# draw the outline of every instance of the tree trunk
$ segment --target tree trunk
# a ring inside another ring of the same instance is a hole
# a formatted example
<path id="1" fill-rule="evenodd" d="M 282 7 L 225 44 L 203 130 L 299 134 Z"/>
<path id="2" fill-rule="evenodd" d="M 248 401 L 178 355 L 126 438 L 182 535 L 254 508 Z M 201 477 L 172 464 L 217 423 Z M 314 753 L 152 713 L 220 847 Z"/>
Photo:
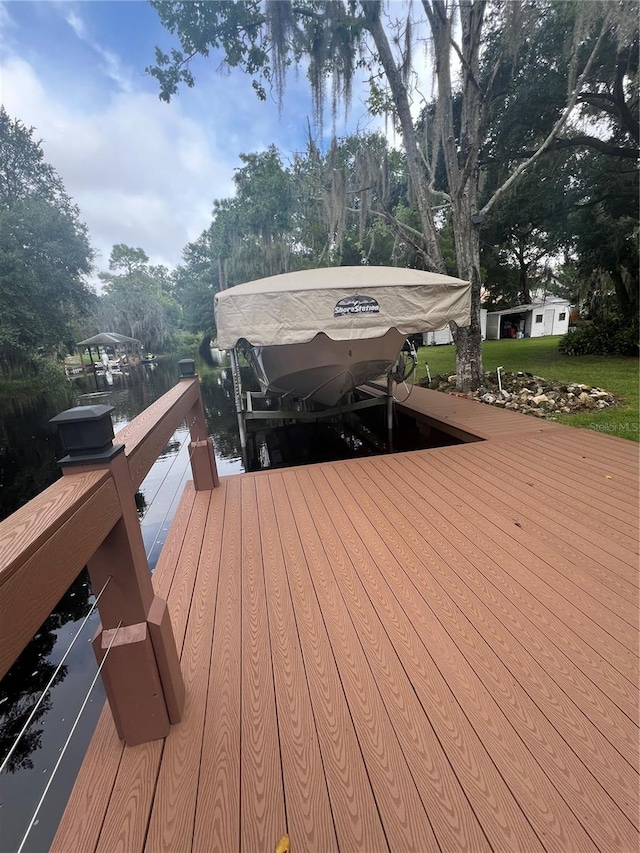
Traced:
<path id="1" fill-rule="evenodd" d="M 630 320 L 634 316 L 638 315 L 638 292 L 630 276 L 627 275 L 627 280 L 631 286 L 628 287 L 623 274 L 620 269 L 612 269 L 609 273 L 614 284 L 619 313 L 622 318 Z"/>
<path id="2" fill-rule="evenodd" d="M 454 233 L 459 275 L 471 282 L 471 326 L 455 328 L 454 339 L 456 346 L 456 385 L 459 390 L 466 393 L 479 387 L 482 383 L 483 371 L 482 352 L 480 255 L 479 226 L 472 223 L 470 212 L 466 216 L 464 209 L 467 205 L 463 204 L 454 220 Z"/>
<path id="3" fill-rule="evenodd" d="M 521 304 L 531 304 L 531 298 L 529 289 L 528 268 L 528 264 L 525 259 L 524 254 L 524 247 L 522 243 L 519 243 L 518 250 L 516 254 L 519 266 L 519 292 L 518 297 Z"/>
<path id="4" fill-rule="evenodd" d="M 379 14 L 381 5 L 377 2 L 361 2 L 366 21 L 366 25 L 373 38 L 391 90 L 401 127 L 411 185 L 414 192 L 422 226 L 427 255 L 434 271 L 446 274 L 446 267 L 440 250 L 430 201 L 421 161 L 419 144 L 411 114 L 408 94 L 400 72 L 396 64 Z"/>
<path id="5" fill-rule="evenodd" d="M 457 389 L 467 392 L 480 386 L 482 378 L 481 293 L 479 235 L 479 224 L 474 224 L 472 218 L 477 212 L 479 138 L 481 125 L 481 97 L 477 82 L 479 78 L 479 50 L 483 18 L 484 4 L 470 0 L 461 0 L 460 7 L 463 65 L 462 71 L 463 89 L 459 152 L 456 143 L 456 130 L 453 115 L 453 89 L 451 77 L 451 57 L 452 23 L 451 11 L 443 0 L 422 0 L 429 21 L 433 38 L 438 88 L 439 129 L 449 191 L 452 202 L 451 212 L 459 277 L 471 281 L 471 326 L 455 328 Z"/>

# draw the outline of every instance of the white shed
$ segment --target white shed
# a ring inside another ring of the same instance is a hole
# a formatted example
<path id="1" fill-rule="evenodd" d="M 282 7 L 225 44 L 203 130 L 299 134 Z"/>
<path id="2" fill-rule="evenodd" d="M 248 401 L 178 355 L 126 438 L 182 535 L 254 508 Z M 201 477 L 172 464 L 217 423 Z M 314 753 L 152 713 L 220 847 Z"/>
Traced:
<path id="1" fill-rule="evenodd" d="M 528 337 L 538 337 L 550 335 L 562 335 L 567 333 L 569 326 L 569 318 L 571 307 L 569 300 L 550 296 L 543 299 L 535 300 L 530 304 L 488 312 L 487 318 L 486 335 L 488 340 Z"/>

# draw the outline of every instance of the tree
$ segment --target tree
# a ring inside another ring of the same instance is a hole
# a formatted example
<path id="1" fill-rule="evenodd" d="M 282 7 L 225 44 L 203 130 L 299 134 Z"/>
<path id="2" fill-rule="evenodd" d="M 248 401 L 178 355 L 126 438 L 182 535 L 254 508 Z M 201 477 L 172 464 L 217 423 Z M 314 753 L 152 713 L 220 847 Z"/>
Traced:
<path id="1" fill-rule="evenodd" d="M 426 151 L 412 121 L 410 93 L 415 21 L 409 5 L 405 19 L 385 19 L 381 0 L 313 2 L 309 0 L 203 4 L 165 0 L 151 0 L 165 26 L 179 37 L 181 49 L 170 54 L 156 51 L 156 65 L 148 70 L 160 83 L 161 97 L 168 101 L 181 83 L 195 84 L 189 61 L 198 54 L 208 56 L 210 51 L 222 52 L 227 65 L 241 67 L 253 76 L 258 96 L 265 97 L 265 85 L 273 85 L 281 95 L 288 66 L 305 58 L 317 112 L 321 115 L 326 77 L 331 79 L 333 109 L 341 97 L 348 104 L 355 67 L 366 65 L 371 75 L 372 95 L 392 108 L 402 133 L 411 188 L 420 219 L 423 253 L 432 269 L 444 271 L 445 265 L 438 243 L 434 211 L 435 167 L 442 156 L 459 275 L 472 281 L 472 326 L 456 330 L 458 384 L 464 388 L 479 384 L 482 370 L 480 328 L 480 227 L 489 210 L 526 170 L 561 140 L 581 96 L 584 100 L 596 75 L 596 61 L 609 42 L 622 57 L 637 19 L 636 3 L 567 3 L 571 13 L 565 18 L 564 54 L 558 58 L 566 84 L 551 129 L 544 135 L 539 134 L 535 116 L 529 116 L 533 149 L 522 161 L 510 163 L 503 181 L 481 207 L 479 194 L 482 174 L 480 153 L 487 140 L 490 114 L 499 107 L 499 81 L 509 76 L 530 28 L 546 16 L 560 15 L 554 4 L 473 0 L 422 0 L 430 33 L 437 95 L 435 121 L 427 130 L 428 142 Z M 623 90 L 629 64 L 620 66 Z M 459 122 L 455 121 L 454 104 L 459 99 Z M 621 106 L 618 98 L 611 110 Z"/>
<path id="2" fill-rule="evenodd" d="M 171 345 L 173 331 L 177 328 L 181 309 L 171 293 L 173 281 L 166 267 L 150 265 L 146 253 L 141 249 L 118 244 L 113 247 L 109 261 L 110 273 L 100 273 L 99 278 L 104 282 L 104 292 L 100 300 L 99 313 L 102 325 L 113 331 L 138 339 L 151 351 L 164 351 Z"/>
<path id="3" fill-rule="evenodd" d="M 78 210 L 66 193 L 61 180 L 52 167 L 45 162 L 40 142 L 33 140 L 34 130 L 13 119 L 0 106 L 0 303 L 0 359 L 7 365 L 26 360 L 39 353 L 47 354 L 64 349 L 72 344 L 74 323 L 93 309 L 95 297 L 83 278 L 91 269 L 93 256 L 84 224 L 80 222 Z"/>
<path id="4" fill-rule="evenodd" d="M 182 310 L 182 328 L 192 333 L 205 333 L 215 337 L 213 313 L 213 298 L 219 287 L 218 275 L 219 271 L 218 261 L 213 252 L 210 241 L 210 229 L 206 229 L 198 239 L 188 244 L 183 251 L 183 263 L 177 267 L 173 274 L 173 293 Z"/>

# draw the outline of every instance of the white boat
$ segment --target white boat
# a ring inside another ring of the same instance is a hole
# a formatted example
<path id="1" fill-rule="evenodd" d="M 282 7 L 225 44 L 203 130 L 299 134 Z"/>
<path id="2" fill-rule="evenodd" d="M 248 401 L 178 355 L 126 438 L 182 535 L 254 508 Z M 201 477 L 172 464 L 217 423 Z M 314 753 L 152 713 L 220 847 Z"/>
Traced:
<path id="1" fill-rule="evenodd" d="M 357 266 L 312 269 L 275 276 L 239 285 L 215 294 L 215 309 L 218 347 L 233 352 L 240 342 L 246 342 L 263 390 L 272 395 L 310 400 L 328 407 L 335 406 L 359 385 L 389 373 L 397 359 L 407 336 L 437 329 L 452 320 L 462 327 L 470 323 L 470 284 L 457 278 L 406 268 Z"/>

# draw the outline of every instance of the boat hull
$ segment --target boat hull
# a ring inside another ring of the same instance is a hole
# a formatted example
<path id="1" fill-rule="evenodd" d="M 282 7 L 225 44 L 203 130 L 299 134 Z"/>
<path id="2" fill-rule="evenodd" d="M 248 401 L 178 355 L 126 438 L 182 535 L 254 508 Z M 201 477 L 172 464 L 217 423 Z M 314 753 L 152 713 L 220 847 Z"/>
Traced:
<path id="1" fill-rule="evenodd" d="M 357 386 L 386 374 L 395 363 L 405 340 L 405 335 L 392 328 L 382 337 L 335 341 L 320 332 L 308 343 L 252 348 L 251 353 L 258 378 L 264 390 L 275 395 L 309 399 L 328 407 L 335 406 Z"/>

